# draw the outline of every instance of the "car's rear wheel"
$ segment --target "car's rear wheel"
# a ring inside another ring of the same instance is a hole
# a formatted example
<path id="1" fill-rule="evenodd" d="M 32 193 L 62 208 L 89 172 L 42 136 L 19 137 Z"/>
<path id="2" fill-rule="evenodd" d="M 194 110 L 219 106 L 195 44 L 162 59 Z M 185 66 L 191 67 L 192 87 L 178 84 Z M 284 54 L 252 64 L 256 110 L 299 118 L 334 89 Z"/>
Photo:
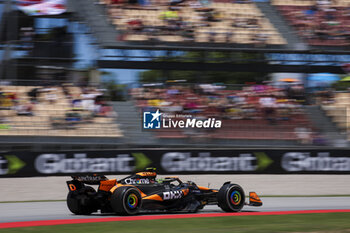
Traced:
<path id="1" fill-rule="evenodd" d="M 218 206 L 223 210 L 227 212 L 239 212 L 243 207 L 245 203 L 245 194 L 242 187 L 236 184 L 224 184 L 220 189 L 217 195 L 218 202 Z"/>
<path id="2" fill-rule="evenodd" d="M 73 213 L 77 215 L 88 215 L 97 210 L 94 202 L 92 196 L 96 193 L 95 189 L 89 186 L 85 186 L 82 190 L 72 191 L 69 192 L 67 196 L 67 205 L 70 211 Z"/>
<path id="3" fill-rule="evenodd" d="M 140 193 L 139 190 L 133 187 L 127 186 L 122 186 L 124 187 L 120 187 L 115 190 L 111 197 L 111 205 L 116 214 L 123 215 L 133 215 L 137 214 L 140 210 L 142 205 L 142 198 Z"/>

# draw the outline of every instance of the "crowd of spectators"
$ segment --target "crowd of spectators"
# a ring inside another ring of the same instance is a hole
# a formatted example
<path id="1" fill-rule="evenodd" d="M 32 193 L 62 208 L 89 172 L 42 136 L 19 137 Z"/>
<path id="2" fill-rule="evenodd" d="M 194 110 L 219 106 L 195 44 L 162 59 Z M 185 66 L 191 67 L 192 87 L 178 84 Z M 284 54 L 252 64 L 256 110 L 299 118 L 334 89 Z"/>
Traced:
<path id="1" fill-rule="evenodd" d="M 229 90 L 230 86 L 207 84 L 194 85 L 196 86 L 179 85 L 162 88 L 136 88 L 132 90 L 132 95 L 138 102 L 136 104 L 146 110 L 159 109 L 164 112 L 177 113 L 185 113 L 212 116 L 225 119 L 254 119 L 263 116 L 271 123 L 277 120 L 288 120 L 292 118 L 293 114 L 301 112 L 300 106 L 304 103 L 304 91 L 302 85 L 291 85 L 285 89 L 277 88 L 270 85 L 251 85 L 245 86 L 240 90 Z"/>
<path id="2" fill-rule="evenodd" d="M 92 87 L 75 87 L 70 84 L 64 84 L 59 86 L 35 86 L 30 87 L 22 86 L 4 86 L 0 91 L 0 113 L 1 123 L 7 125 L 7 129 L 12 127 L 21 126 L 25 122 L 29 122 L 30 127 L 30 120 L 28 121 L 17 117 L 41 117 L 42 125 L 50 124 L 52 129 L 72 129 L 79 128 L 79 125 L 86 123 L 94 123 L 94 117 L 115 117 L 116 115 L 112 108 L 108 103 L 104 95 L 103 90 Z M 12 91 L 4 91 L 7 89 Z M 43 121 L 45 118 L 47 122 Z"/>
<path id="3" fill-rule="evenodd" d="M 229 127 L 233 129 L 232 134 L 237 130 L 246 130 L 249 125 L 249 132 L 244 132 L 252 135 L 252 140 L 258 130 L 265 131 L 270 138 L 269 130 L 273 130 L 275 139 L 282 139 L 280 131 L 284 131 L 289 130 L 289 133 L 294 135 L 294 139 L 306 144 L 311 143 L 314 135 L 313 129 L 307 118 L 302 106 L 305 102 L 305 95 L 303 86 L 299 84 L 292 84 L 288 85 L 284 88 L 278 88 L 272 85 L 266 84 L 259 85 L 257 84 L 244 86 L 238 90 L 229 86 L 208 84 L 202 84 L 193 86 L 185 85 L 177 85 L 158 87 L 148 87 L 136 88 L 132 90 L 132 95 L 135 100 L 138 107 L 144 111 L 155 111 L 159 109 L 164 113 L 172 115 L 179 115 L 188 114 L 193 117 L 205 119 L 210 118 L 220 119 L 226 122 L 226 134 Z"/>
<path id="4" fill-rule="evenodd" d="M 29 101 L 19 99 L 16 93 L 14 92 L 4 90 L 0 87 L 0 110 L 14 110 L 14 111 L 17 115 L 28 116 L 32 116 L 33 114 L 33 104 Z"/>
<path id="5" fill-rule="evenodd" d="M 126 1 L 119 0 L 115 1 L 101 1 L 107 4 L 108 14 L 119 31 L 123 32 L 118 40 L 144 40 L 157 41 L 178 42 L 208 42 L 213 43 L 217 42 L 222 43 L 249 43 L 258 45 L 273 44 L 284 44 L 284 40 L 255 6 L 252 1 L 247 1 L 239 0 L 226 3 L 217 3 L 208 1 L 188 0 L 154 1 L 134 0 Z M 246 8 L 235 8 L 235 4 L 246 6 Z M 214 4 L 227 4 L 219 7 Z M 133 37 L 133 35 L 139 35 L 139 37 Z"/>
<path id="6" fill-rule="evenodd" d="M 115 112 L 114 114 L 113 109 L 106 101 L 104 95 L 102 91 L 93 87 L 87 87 L 81 88 L 80 92 L 74 95 L 69 91 L 69 87 L 63 84 L 62 88 L 62 92 L 64 96 L 68 101 L 70 106 L 65 113 L 63 117 L 52 116 L 50 119 L 53 127 L 57 129 L 64 128 L 75 128 L 78 124 L 85 123 L 93 123 L 95 117 L 115 117 Z M 54 93 L 48 92 L 46 96 L 47 101 L 55 103 L 57 97 Z"/>
<path id="7" fill-rule="evenodd" d="M 309 6 L 287 5 L 281 5 L 277 6 L 281 12 L 288 20 L 291 25 L 297 30 L 298 34 L 312 45 L 341 46 L 349 45 L 350 40 L 350 5 L 341 6 L 339 5 L 341 1 L 335 0 L 318 0 L 314 2 L 314 4 Z"/>

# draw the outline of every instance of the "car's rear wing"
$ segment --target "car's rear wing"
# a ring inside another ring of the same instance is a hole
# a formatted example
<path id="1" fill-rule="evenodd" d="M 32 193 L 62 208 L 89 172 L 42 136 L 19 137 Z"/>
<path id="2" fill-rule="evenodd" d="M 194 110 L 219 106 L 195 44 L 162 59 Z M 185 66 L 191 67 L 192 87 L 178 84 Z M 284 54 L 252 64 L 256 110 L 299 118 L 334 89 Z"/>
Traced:
<path id="1" fill-rule="evenodd" d="M 71 176 L 73 180 L 83 182 L 81 183 L 92 185 L 99 185 L 101 181 L 103 181 L 108 180 L 106 176 L 102 175 L 95 174 L 91 175 L 87 175 L 75 176 Z"/>

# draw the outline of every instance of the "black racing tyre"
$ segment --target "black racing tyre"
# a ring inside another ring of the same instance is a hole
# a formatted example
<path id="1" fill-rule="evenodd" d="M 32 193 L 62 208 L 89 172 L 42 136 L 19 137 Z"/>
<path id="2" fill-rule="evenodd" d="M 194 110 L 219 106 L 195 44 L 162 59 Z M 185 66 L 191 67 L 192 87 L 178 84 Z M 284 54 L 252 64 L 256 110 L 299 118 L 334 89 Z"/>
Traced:
<path id="1" fill-rule="evenodd" d="M 96 193 L 95 189 L 89 186 L 85 186 L 82 190 L 74 191 L 70 191 L 67 196 L 67 205 L 69 210 L 73 213 L 77 215 L 88 215 L 97 210 L 96 205 L 91 197 Z"/>
<path id="2" fill-rule="evenodd" d="M 121 215 L 133 215 L 137 214 L 140 210 L 142 205 L 142 198 L 140 193 L 139 190 L 134 187 L 127 186 L 123 186 L 118 188 L 114 191 L 114 192 L 111 197 L 111 204 L 112 208 L 116 214 Z"/>
<path id="3" fill-rule="evenodd" d="M 223 211 L 228 212 L 239 212 L 243 207 L 245 203 L 245 195 L 244 191 L 242 187 L 236 184 L 226 184 L 221 187 L 217 195 L 218 203 L 218 205 Z"/>

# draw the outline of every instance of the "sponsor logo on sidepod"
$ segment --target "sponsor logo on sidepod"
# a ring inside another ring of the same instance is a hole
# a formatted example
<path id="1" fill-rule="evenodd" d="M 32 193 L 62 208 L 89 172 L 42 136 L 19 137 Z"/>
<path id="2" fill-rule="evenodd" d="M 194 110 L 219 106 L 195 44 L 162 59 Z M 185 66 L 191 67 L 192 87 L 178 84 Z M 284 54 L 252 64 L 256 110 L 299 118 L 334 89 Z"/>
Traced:
<path id="1" fill-rule="evenodd" d="M 183 194 L 183 192 L 181 191 L 169 191 L 167 192 L 163 192 L 163 200 L 171 200 L 178 199 L 182 198 Z"/>

